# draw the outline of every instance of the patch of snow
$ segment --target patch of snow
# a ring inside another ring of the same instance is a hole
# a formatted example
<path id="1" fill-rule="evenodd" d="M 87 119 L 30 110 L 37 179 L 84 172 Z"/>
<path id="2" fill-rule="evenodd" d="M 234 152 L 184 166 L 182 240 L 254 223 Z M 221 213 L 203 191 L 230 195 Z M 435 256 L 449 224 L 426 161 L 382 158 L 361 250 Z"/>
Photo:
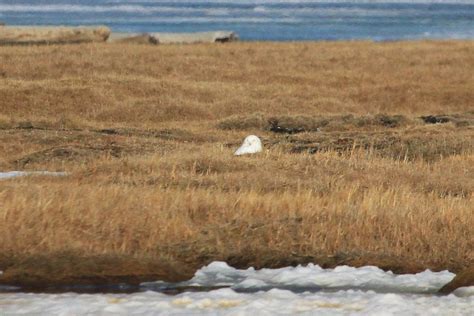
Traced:
<path id="1" fill-rule="evenodd" d="M 40 171 L 11 171 L 7 172 L 0 172 L 0 180 L 4 179 L 8 179 L 17 177 L 32 176 L 66 176 L 69 174 L 66 172 L 60 172 Z"/>
<path id="2" fill-rule="evenodd" d="M 257 153 L 262 151 L 262 143 L 259 137 L 258 137 L 254 135 L 248 135 L 244 140 L 242 145 L 235 151 L 234 155 L 238 156 L 240 155 Z"/>
<path id="3" fill-rule="evenodd" d="M 415 274 L 405 274 L 399 275 L 384 271 L 374 266 L 368 266 L 357 268 L 346 266 L 339 266 L 333 269 L 324 269 L 311 263 L 306 266 L 288 267 L 277 269 L 266 269 L 256 270 L 252 268 L 242 270 L 231 267 L 224 262 L 214 262 L 197 271 L 191 280 L 178 283 L 155 282 L 142 283 L 143 288 L 153 288 L 156 284 L 160 289 L 171 288 L 202 287 L 204 288 L 226 286 L 240 292 L 253 292 L 275 288 L 290 290 L 294 292 L 315 291 L 322 289 L 349 289 L 372 290 L 379 292 L 406 293 L 435 293 L 443 286 L 452 280 L 456 275 L 448 271 L 434 272 L 428 270 Z"/>
<path id="4" fill-rule="evenodd" d="M 457 288 L 457 289 L 453 291 L 453 294 L 457 296 L 462 297 L 474 296 L 474 286 L 471 286 L 467 287 L 463 287 Z"/>
<path id="5" fill-rule="evenodd" d="M 342 266 L 331 269 L 324 269 L 316 265 L 256 270 L 252 268 L 243 270 L 232 268 L 224 262 L 214 262 L 199 270 L 191 280 L 173 284 L 160 281 L 141 284 L 143 292 L 128 294 L 82 294 L 70 293 L 56 294 L 0 293 L 0 310 L 2 315 L 149 315 L 247 315 L 251 314 L 266 315 L 415 315 L 471 315 L 474 310 L 474 300 L 471 295 L 474 287 L 459 289 L 456 295 L 441 296 L 434 294 L 440 287 L 451 281 L 455 275 L 447 271 L 433 272 L 427 270 L 421 273 L 409 275 L 396 275 L 372 266 L 357 268 Z M 183 292 L 177 295 L 170 295 L 146 289 L 164 290 L 172 288 L 185 291 L 188 287 L 198 287 L 188 292 Z M 207 290 L 225 285 L 227 288 Z"/>
<path id="6" fill-rule="evenodd" d="M 22 293 L 0 294 L 0 303 L 2 314 L 7 315 L 188 315 L 295 315 L 428 315 L 470 315 L 474 308 L 474 300 L 451 295 L 447 296 L 435 296 L 408 294 L 382 294 L 371 291 L 349 290 L 343 290 L 335 292 L 319 292 L 315 293 L 307 292 L 297 294 L 287 290 L 275 289 L 266 292 L 262 291 L 255 293 L 240 293 L 228 288 L 204 292 L 188 292 L 173 296 L 150 291 L 131 294 L 77 294 L 73 293 L 55 294 L 30 294 Z"/>

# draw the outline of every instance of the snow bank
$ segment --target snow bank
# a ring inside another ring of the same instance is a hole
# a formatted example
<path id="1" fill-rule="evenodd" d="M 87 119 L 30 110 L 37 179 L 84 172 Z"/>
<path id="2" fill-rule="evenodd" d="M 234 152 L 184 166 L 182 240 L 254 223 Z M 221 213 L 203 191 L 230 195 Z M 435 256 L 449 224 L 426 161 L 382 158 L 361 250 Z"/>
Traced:
<path id="1" fill-rule="evenodd" d="M 46 176 L 65 176 L 69 173 L 63 172 L 59 172 L 39 171 L 11 171 L 9 172 L 0 172 L 0 180 L 2 179 L 6 179 L 18 177 L 34 175 L 37 176 L 45 175 Z"/>
<path id="2" fill-rule="evenodd" d="M 474 297 L 474 286 L 470 286 L 468 287 L 463 287 L 457 288 L 457 289 L 453 291 L 453 294 L 460 297 L 467 297 L 472 296 Z M 474 300 L 474 298 L 472 299 Z"/>
<path id="3" fill-rule="evenodd" d="M 186 315 L 295 315 L 427 315 L 470 315 L 474 308 L 474 300 L 467 298 L 460 298 L 453 295 L 437 297 L 433 296 L 408 294 L 381 294 L 371 291 L 357 291 L 351 290 L 345 291 L 312 293 L 308 292 L 297 294 L 287 290 L 273 289 L 267 292 L 247 293 L 238 293 L 228 288 L 205 292 L 190 292 L 172 296 L 150 291 L 132 294 L 76 294 L 72 293 L 58 294 L 0 294 L 0 304 L 2 312 L 6 315 Z"/>
<path id="4" fill-rule="evenodd" d="M 322 289 L 350 289 L 373 290 L 379 292 L 406 293 L 435 293 L 444 285 L 451 281 L 456 275 L 448 271 L 434 272 L 429 270 L 416 274 L 397 275 L 390 272 L 386 272 L 374 266 L 368 266 L 357 268 L 346 266 L 340 266 L 333 269 L 324 269 L 316 265 L 310 264 L 306 266 L 288 267 L 277 269 L 266 269 L 256 270 L 252 268 L 241 270 L 230 267 L 224 262 L 214 262 L 197 271 L 192 279 L 188 281 L 177 283 L 155 282 L 143 283 L 142 286 L 150 289 L 154 288 L 164 289 L 194 287 L 210 287 L 227 286 L 239 292 L 253 292 L 275 288 L 290 290 L 294 292 L 315 291 Z"/>
<path id="5" fill-rule="evenodd" d="M 199 270 L 191 280 L 175 284 L 160 282 L 142 283 L 143 292 L 128 294 L 78 294 L 74 293 L 52 294 L 6 293 L 0 295 L 0 314 L 11 315 L 195 315 L 294 315 L 471 315 L 474 308 L 474 298 L 468 295 L 474 288 L 463 288 L 461 298 L 455 295 L 439 296 L 435 294 L 427 295 L 434 292 L 453 278 L 454 274 L 447 271 L 434 273 L 428 270 L 421 273 L 410 275 L 396 275 L 371 266 L 356 268 L 341 266 L 334 269 L 323 269 L 316 265 L 256 270 L 252 268 L 244 270 L 235 269 L 222 262 L 214 262 Z M 162 290 L 173 288 L 188 291 L 177 295 L 168 295 L 153 291 L 146 291 L 151 288 Z M 228 287 L 208 291 L 219 286 Z M 191 292 L 189 287 L 195 287 Z"/>

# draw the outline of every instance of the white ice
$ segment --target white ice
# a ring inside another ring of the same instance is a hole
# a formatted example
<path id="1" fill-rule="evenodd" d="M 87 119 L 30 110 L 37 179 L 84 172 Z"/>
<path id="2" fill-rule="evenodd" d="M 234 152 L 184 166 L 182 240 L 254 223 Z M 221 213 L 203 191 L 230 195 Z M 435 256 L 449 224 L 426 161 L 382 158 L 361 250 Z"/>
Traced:
<path id="1" fill-rule="evenodd" d="M 204 292 L 188 292 L 173 296 L 150 291 L 132 294 L 76 294 L 72 293 L 58 294 L 0 294 L 0 314 L 6 315 L 297 315 L 436 315 L 471 315 L 474 310 L 474 299 L 467 297 L 462 298 L 453 295 L 443 296 L 435 296 L 408 294 L 395 294 L 391 293 L 379 294 L 373 291 L 349 290 L 343 290 L 335 292 L 319 292 L 315 293 L 307 292 L 297 294 L 287 290 L 274 289 L 255 293 L 239 293 L 227 288 Z"/>
<path id="2" fill-rule="evenodd" d="M 462 287 L 458 288 L 453 291 L 453 294 L 460 297 L 467 297 L 471 296 L 474 300 L 474 286 L 471 286 L 467 287 Z"/>
<path id="3" fill-rule="evenodd" d="M 162 282 L 152 283 L 143 283 L 144 287 L 156 285 L 161 288 L 174 287 L 199 287 L 228 286 L 237 291 L 250 291 L 267 290 L 273 288 L 287 289 L 298 292 L 308 290 L 331 289 L 353 289 L 372 290 L 382 292 L 413 293 L 435 293 L 444 285 L 451 281 L 456 275 L 448 271 L 433 272 L 429 270 L 416 274 L 405 274 L 399 275 L 384 271 L 374 266 L 368 266 L 357 268 L 346 266 L 339 266 L 334 269 L 325 269 L 313 264 L 308 264 L 307 266 L 287 267 L 279 269 L 266 269 L 256 270 L 252 268 L 242 270 L 231 267 L 224 262 L 214 262 L 197 271 L 191 280 L 174 284 Z"/>
<path id="4" fill-rule="evenodd" d="M 242 145 L 238 148 L 234 154 L 235 155 L 239 156 L 240 155 L 257 153 L 262 151 L 262 143 L 259 137 L 258 137 L 254 135 L 248 135 L 244 140 Z"/>
<path id="5" fill-rule="evenodd" d="M 30 175 L 37 176 L 65 176 L 68 174 L 65 172 L 60 172 L 40 171 L 11 171 L 7 172 L 0 172 L 0 180 L 4 179 L 8 179 L 17 177 L 32 176 Z"/>
<path id="6" fill-rule="evenodd" d="M 222 262 L 214 262 L 198 271 L 190 281 L 173 284 L 162 282 L 145 283 L 142 288 L 144 292 L 129 294 L 77 294 L 73 293 L 53 294 L 0 293 L 0 315 L 7 315 L 178 315 L 312 315 L 474 315 L 474 287 L 465 288 L 461 296 L 453 295 L 441 296 L 433 294 L 443 285 L 450 281 L 455 275 L 447 271 L 437 272 L 426 271 L 411 275 L 395 275 L 370 266 L 355 268 L 341 266 L 334 269 L 323 269 L 316 265 L 256 270 L 252 268 L 244 270 L 235 269 Z M 186 292 L 176 295 L 171 295 L 145 290 L 154 287 L 203 287 L 201 292 Z M 205 287 L 229 286 L 225 288 L 206 291 Z"/>

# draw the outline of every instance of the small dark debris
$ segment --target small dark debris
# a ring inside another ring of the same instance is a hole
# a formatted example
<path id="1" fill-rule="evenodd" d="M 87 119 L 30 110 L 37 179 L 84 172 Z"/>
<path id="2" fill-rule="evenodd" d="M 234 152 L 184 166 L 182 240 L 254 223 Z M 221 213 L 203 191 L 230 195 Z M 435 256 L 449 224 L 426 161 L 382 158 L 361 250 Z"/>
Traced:
<path id="1" fill-rule="evenodd" d="M 97 132 L 105 134 L 114 135 L 119 134 L 119 131 L 115 129 L 102 129 Z"/>
<path id="2" fill-rule="evenodd" d="M 69 160 L 85 159 L 92 156 L 97 156 L 104 153 L 116 158 L 121 157 L 124 151 L 122 147 L 113 144 L 108 146 L 92 147 L 87 146 L 81 147 L 67 147 L 51 148 L 29 154 L 19 159 L 12 161 L 12 163 L 20 167 L 24 167 L 29 164 L 34 163 L 38 163 L 56 160 L 64 161 Z"/>
<path id="3" fill-rule="evenodd" d="M 392 116 L 386 115 L 377 115 L 376 118 L 381 125 L 387 127 L 396 127 L 400 126 L 401 122 L 402 122 L 406 119 L 403 116 L 399 115 Z"/>
<path id="4" fill-rule="evenodd" d="M 35 128 L 32 123 L 28 121 L 23 121 L 25 122 L 20 122 L 17 127 L 19 129 L 33 129 Z"/>
<path id="5" fill-rule="evenodd" d="M 80 155 L 78 151 L 71 148 L 52 148 L 36 152 L 23 157 L 12 162 L 17 165 L 23 167 L 31 163 L 35 163 L 47 161 L 54 159 L 62 159 L 62 160 L 78 156 Z"/>
<path id="6" fill-rule="evenodd" d="M 450 119 L 446 117 L 441 116 L 437 116 L 429 115 L 427 116 L 423 116 L 419 117 L 426 123 L 429 124 L 446 123 L 450 121 Z"/>
<path id="7" fill-rule="evenodd" d="M 296 128 L 284 127 L 279 125 L 278 120 L 274 119 L 269 119 L 268 124 L 269 122 L 270 127 L 269 130 L 276 133 L 290 134 L 294 134 L 303 132 L 306 130 L 303 128 L 298 127 Z"/>
<path id="8" fill-rule="evenodd" d="M 322 150 L 319 146 L 294 146 L 290 151 L 290 153 L 296 153 L 294 154 L 302 153 L 306 152 L 304 153 L 314 154 Z"/>
<path id="9" fill-rule="evenodd" d="M 222 38 L 217 38 L 216 37 L 215 42 L 220 43 L 225 43 L 230 42 L 230 38 L 226 37 Z"/>
<path id="10" fill-rule="evenodd" d="M 462 120 L 455 122 L 456 127 L 467 127 L 474 123 L 469 122 L 471 121 L 465 120 Z"/>

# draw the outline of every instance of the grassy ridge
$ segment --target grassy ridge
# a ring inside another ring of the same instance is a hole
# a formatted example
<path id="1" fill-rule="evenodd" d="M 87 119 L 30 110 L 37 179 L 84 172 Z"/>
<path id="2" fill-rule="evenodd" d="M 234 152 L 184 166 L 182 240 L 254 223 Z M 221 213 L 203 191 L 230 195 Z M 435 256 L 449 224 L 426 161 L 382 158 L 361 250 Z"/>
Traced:
<path id="1" fill-rule="evenodd" d="M 378 113 L 417 114 L 448 113 L 471 110 L 474 97 L 472 88 L 473 42 L 447 42 L 343 43 L 242 43 L 223 46 L 204 45 L 151 47 L 145 46 L 91 45 L 36 47 L 2 47 L 0 73 L 2 80 L 0 105 L 5 119 L 42 120 L 50 122 L 71 122 L 107 126 L 114 124 L 142 127 L 170 121 L 197 121 L 221 119 L 230 115 L 260 112 L 271 115 L 304 114 L 310 115 L 350 113 L 357 114 Z"/>
<path id="2" fill-rule="evenodd" d="M 2 282 L 32 282 L 49 278 L 52 270 L 64 278 L 101 276 L 102 280 L 121 276 L 179 278 L 211 260 L 226 260 L 237 266 L 271 266 L 312 261 L 329 267 L 338 264 L 375 264 L 401 272 L 447 268 L 456 271 L 473 263 L 474 147 L 474 42 L 336 43 L 238 43 L 227 45 L 158 46 L 90 45 L 0 48 L 0 117 L 0 169 L 66 170 L 72 174 L 64 178 L 31 177 L 0 182 L 0 269 L 6 270 Z M 257 156 L 233 158 L 232 153 L 243 137 L 251 133 L 261 136 L 266 150 Z M 274 125 L 299 133 L 291 134 L 271 132 Z M 438 125 L 420 116 L 440 115 Z"/>

